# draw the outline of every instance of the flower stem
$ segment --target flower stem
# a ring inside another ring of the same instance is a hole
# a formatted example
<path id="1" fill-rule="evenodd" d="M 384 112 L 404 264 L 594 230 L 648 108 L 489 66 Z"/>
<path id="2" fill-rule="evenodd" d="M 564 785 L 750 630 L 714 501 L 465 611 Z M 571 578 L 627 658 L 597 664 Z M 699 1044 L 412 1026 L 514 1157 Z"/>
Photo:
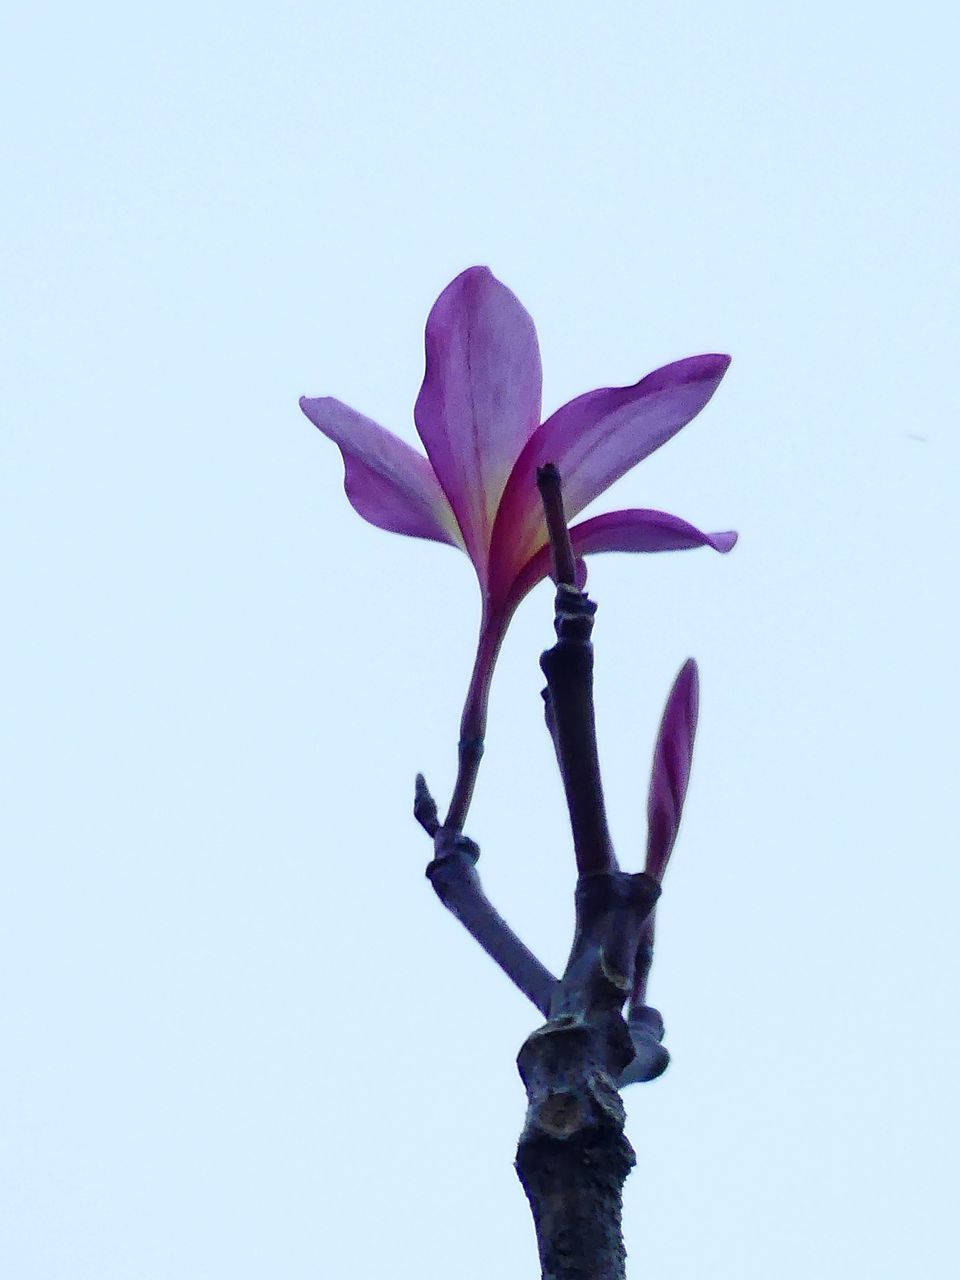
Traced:
<path id="1" fill-rule="evenodd" d="M 443 824 L 444 828 L 452 832 L 462 832 L 471 801 L 483 753 L 489 695 L 493 671 L 506 627 L 506 620 L 500 613 L 488 614 L 485 609 L 481 625 L 477 651 L 463 710 L 460 729 L 458 772 L 450 805 Z"/>

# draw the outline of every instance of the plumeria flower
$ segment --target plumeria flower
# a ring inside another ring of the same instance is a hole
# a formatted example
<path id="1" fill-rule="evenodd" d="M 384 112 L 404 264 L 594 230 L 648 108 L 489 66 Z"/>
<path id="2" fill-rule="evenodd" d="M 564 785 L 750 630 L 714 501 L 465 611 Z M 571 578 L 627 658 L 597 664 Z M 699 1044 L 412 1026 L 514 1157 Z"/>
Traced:
<path id="1" fill-rule="evenodd" d="M 445 826 L 461 829 L 470 798 L 482 747 L 492 670 L 509 621 L 524 596 L 551 571 L 550 547 L 536 477 L 538 467 L 553 462 L 561 474 L 566 517 L 571 520 L 612 484 L 691 421 L 710 400 L 730 362 L 727 355 L 699 355 L 664 366 L 630 387 L 598 389 L 575 398 L 541 422 L 541 360 L 533 321 L 515 296 L 484 267 L 469 267 L 437 299 L 426 324 L 426 371 L 413 416 L 427 456 L 335 398 L 302 398 L 300 404 L 305 415 L 342 450 L 346 495 L 358 513 L 372 524 L 394 532 L 450 544 L 465 552 L 476 570 L 483 600 L 478 649 L 461 722 L 460 771 Z M 679 518 L 656 510 L 619 510 L 571 526 L 571 542 L 577 557 L 604 551 L 663 551 L 708 546 L 725 553 L 737 541 L 734 532 L 706 534 Z"/>

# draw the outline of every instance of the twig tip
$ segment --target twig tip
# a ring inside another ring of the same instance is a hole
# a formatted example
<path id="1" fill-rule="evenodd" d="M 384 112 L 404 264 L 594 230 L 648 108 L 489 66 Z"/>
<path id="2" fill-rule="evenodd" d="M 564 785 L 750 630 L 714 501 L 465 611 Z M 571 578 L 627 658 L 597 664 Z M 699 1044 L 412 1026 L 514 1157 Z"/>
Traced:
<path id="1" fill-rule="evenodd" d="M 415 795 L 413 813 L 416 820 L 430 837 L 434 837 L 439 829 L 439 823 L 437 807 L 436 803 L 430 792 L 423 773 L 417 773 L 415 784 Z"/>

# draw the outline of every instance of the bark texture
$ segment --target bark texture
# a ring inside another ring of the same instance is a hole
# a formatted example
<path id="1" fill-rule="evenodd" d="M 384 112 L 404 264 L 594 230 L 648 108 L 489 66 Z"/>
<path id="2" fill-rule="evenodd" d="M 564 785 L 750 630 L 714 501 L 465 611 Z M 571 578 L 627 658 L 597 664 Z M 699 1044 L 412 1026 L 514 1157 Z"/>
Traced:
<path id="1" fill-rule="evenodd" d="M 632 1051 L 615 1031 L 612 1044 L 604 1029 L 560 1016 L 528 1038 L 517 1061 L 530 1101 L 516 1159 L 516 1170 L 528 1199 L 536 1230 L 543 1280 L 625 1280 L 625 1256 L 621 1226 L 623 1184 L 636 1159 L 624 1132 L 624 1108 L 608 1063 L 613 1059 L 622 1062 Z"/>
<path id="2" fill-rule="evenodd" d="M 528 1095 L 527 1114 L 515 1165 L 533 1214 L 544 1280 L 623 1280 L 625 1260 L 621 1226 L 623 1184 L 634 1162 L 634 1153 L 624 1133 L 625 1114 L 617 1084 L 636 1057 L 634 1043 L 621 1011 L 633 977 L 629 969 L 645 922 L 659 894 L 659 886 L 650 876 L 613 871 L 582 876 L 577 888 L 575 937 L 565 972 L 555 989 L 549 1021 L 529 1037 L 518 1055 L 518 1068 Z"/>
<path id="3" fill-rule="evenodd" d="M 562 978 L 556 979 L 504 921 L 485 894 L 477 870 L 479 847 L 461 832 L 468 796 L 456 823 L 440 823 L 436 805 L 421 775 L 417 780 L 414 815 L 433 842 L 434 854 L 426 873 L 439 899 L 548 1020 L 525 1041 L 517 1060 L 529 1103 L 516 1157 L 516 1169 L 530 1205 L 536 1231 L 543 1280 L 625 1280 L 625 1252 L 622 1234 L 622 1190 L 636 1157 L 624 1131 L 625 1114 L 619 1086 L 657 1078 L 669 1063 L 660 1013 L 646 1004 L 646 980 L 652 957 L 654 908 L 660 893 L 659 878 L 647 872 L 627 873 L 618 866 L 606 816 L 595 727 L 592 632 L 596 607 L 576 584 L 577 568 L 566 527 L 559 474 L 548 464 L 537 475 L 555 562 L 555 645 L 543 654 L 545 716 L 565 789 L 578 875 L 574 939 Z M 479 754 L 470 766 L 474 777 Z"/>
<path id="4" fill-rule="evenodd" d="M 625 1280 L 625 1251 L 622 1234 L 622 1189 L 636 1158 L 624 1131 L 625 1114 L 617 1083 L 638 1055 L 622 1010 L 634 986 L 634 970 L 647 922 L 661 891 L 658 881 L 644 872 L 629 875 L 618 868 L 606 818 L 595 731 L 592 634 L 595 606 L 573 583 L 574 569 L 556 469 L 548 465 L 538 475 L 556 568 L 555 645 L 542 656 L 541 666 L 547 679 L 546 713 L 566 794 L 578 871 L 575 936 L 564 974 L 554 990 L 547 1023 L 528 1038 L 518 1055 L 518 1068 L 528 1096 L 527 1113 L 515 1164 L 534 1218 L 543 1280 Z M 641 1077 L 652 1067 L 649 1060 L 641 1065 Z"/>

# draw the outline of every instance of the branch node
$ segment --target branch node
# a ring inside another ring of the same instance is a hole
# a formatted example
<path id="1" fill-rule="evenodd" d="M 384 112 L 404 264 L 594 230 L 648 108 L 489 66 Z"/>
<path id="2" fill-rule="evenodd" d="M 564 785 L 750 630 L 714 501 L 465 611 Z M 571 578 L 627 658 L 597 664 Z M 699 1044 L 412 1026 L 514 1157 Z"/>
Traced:
<path id="1" fill-rule="evenodd" d="M 549 1009 L 557 980 L 525 945 L 498 913 L 485 894 L 476 868 L 480 853 L 478 844 L 457 830 L 446 826 L 438 826 L 433 832 L 434 856 L 426 868 L 425 873 L 438 898 L 490 957 L 545 1017 Z M 431 817 L 429 792 L 418 784 L 418 800 L 422 798 L 423 817 L 417 812 L 418 819 L 428 831 Z"/>

